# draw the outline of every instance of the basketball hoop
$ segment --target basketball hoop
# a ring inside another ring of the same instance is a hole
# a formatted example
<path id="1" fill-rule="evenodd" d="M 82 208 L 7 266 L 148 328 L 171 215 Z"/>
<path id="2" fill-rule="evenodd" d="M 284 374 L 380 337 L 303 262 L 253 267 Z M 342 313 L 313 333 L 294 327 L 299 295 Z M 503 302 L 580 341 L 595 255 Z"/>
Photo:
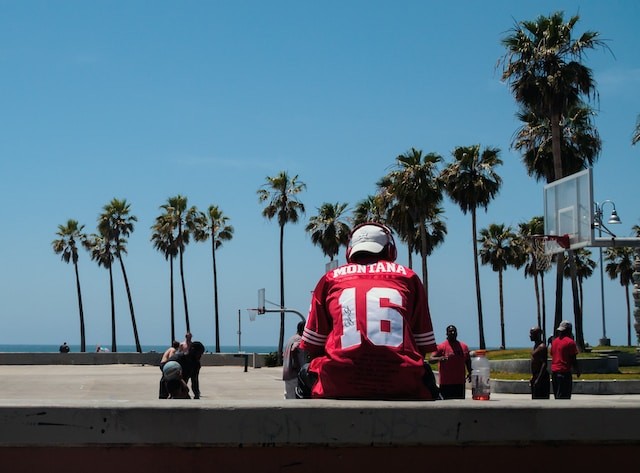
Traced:
<path id="1" fill-rule="evenodd" d="M 249 314 L 249 320 L 253 323 L 256 319 L 257 314 L 259 313 L 259 309 L 248 308 L 247 310 Z"/>
<path id="2" fill-rule="evenodd" d="M 531 244 L 531 251 L 535 260 L 536 268 L 541 271 L 545 271 L 550 268 L 551 261 L 554 255 L 562 252 L 569 248 L 570 244 L 569 235 L 564 235 L 560 236 L 556 235 L 533 235 L 529 237 Z"/>

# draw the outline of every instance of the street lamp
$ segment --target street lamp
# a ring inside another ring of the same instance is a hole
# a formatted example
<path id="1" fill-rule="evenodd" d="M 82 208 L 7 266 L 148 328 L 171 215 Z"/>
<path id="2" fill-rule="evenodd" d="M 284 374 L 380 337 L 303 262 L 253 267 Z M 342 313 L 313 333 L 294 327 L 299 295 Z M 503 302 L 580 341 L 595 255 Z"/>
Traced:
<path id="1" fill-rule="evenodd" d="M 614 238 L 617 236 L 604 225 L 602 220 L 604 204 L 610 203 L 613 208 L 607 224 L 618 224 L 622 223 L 617 213 L 614 202 L 610 200 L 606 200 L 601 203 L 595 202 L 593 226 L 598 228 L 599 237 L 602 237 L 602 230 Z M 603 261 L 602 246 L 599 247 L 600 273 L 601 305 L 602 321 L 602 337 L 598 343 L 602 346 L 610 346 L 610 339 L 606 337 L 605 314 L 604 287 L 604 274 Z"/>

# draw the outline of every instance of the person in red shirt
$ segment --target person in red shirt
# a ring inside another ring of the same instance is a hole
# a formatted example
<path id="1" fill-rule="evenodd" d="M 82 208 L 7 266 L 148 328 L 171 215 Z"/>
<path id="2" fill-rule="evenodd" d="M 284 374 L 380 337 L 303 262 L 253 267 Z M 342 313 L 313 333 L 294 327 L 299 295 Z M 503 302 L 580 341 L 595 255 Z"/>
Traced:
<path id="1" fill-rule="evenodd" d="M 572 335 L 572 324 L 566 320 L 561 322 L 556 330 L 558 335 L 553 340 L 551 344 L 551 354 L 552 386 L 555 399 L 571 399 L 572 391 L 572 370 L 575 370 L 577 378 L 581 375 L 577 359 L 578 349 Z"/>
<path id="2" fill-rule="evenodd" d="M 435 340 L 425 290 L 419 277 L 409 268 L 396 263 L 396 246 L 390 230 L 382 224 L 370 222 L 354 228 L 347 249 L 347 264 L 327 272 L 318 282 L 313 292 L 311 305 L 300 346 L 312 360 L 299 373 L 298 397 L 365 399 L 434 399 L 428 381 L 432 372 L 424 362 L 425 354 L 435 349 Z"/>
<path id="3" fill-rule="evenodd" d="M 457 328 L 453 325 L 449 325 L 446 330 L 446 339 L 443 343 L 438 344 L 436 350 L 431 354 L 429 362 L 432 363 L 438 362 L 439 384 L 441 396 L 445 399 L 465 399 L 465 381 L 470 380 L 472 370 L 469 349 L 465 343 L 457 340 Z"/>

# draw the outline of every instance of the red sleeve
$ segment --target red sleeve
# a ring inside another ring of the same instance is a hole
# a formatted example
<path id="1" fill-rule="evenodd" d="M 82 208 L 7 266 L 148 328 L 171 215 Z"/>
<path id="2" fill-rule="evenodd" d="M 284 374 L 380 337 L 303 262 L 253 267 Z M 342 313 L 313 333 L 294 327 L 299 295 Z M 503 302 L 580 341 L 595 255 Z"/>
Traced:
<path id="1" fill-rule="evenodd" d="M 418 276 L 414 274 L 412 278 L 414 299 L 414 311 L 412 323 L 412 331 L 414 335 L 418 349 L 423 356 L 437 349 L 437 347 L 427 300 L 426 292 L 423 285 Z"/>
<path id="2" fill-rule="evenodd" d="M 323 297 L 326 280 L 324 276 L 318 283 L 313 291 L 311 303 L 305 327 L 300 344 L 301 349 L 305 350 L 311 358 L 324 355 L 326 341 L 331 329 L 331 324 L 323 301 L 326 299 Z"/>

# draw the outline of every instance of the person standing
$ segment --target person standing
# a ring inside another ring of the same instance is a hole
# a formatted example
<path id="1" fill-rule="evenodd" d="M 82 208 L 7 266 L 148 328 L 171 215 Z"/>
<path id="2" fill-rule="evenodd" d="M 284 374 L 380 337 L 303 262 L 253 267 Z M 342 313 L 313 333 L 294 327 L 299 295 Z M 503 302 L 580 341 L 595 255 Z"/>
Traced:
<path id="1" fill-rule="evenodd" d="M 424 355 L 436 347 L 425 289 L 419 277 L 409 268 L 395 262 L 397 254 L 395 243 L 390 230 L 380 223 L 370 222 L 356 227 L 351 234 L 346 254 L 347 263 L 326 273 L 318 282 L 313 292 L 309 314 L 300 345 L 312 360 L 300 370 L 297 397 L 367 399 L 408 399 L 431 400 L 433 396 L 424 381 L 425 372 Z"/>
<path id="2" fill-rule="evenodd" d="M 175 353 L 177 352 L 180 345 L 180 342 L 174 340 L 169 348 L 167 348 L 162 357 L 159 365 L 161 370 L 162 370 L 164 366 Z"/>
<path id="3" fill-rule="evenodd" d="M 571 399 L 572 393 L 572 370 L 575 370 L 577 378 L 581 375 L 577 359 L 578 349 L 572 335 L 572 324 L 565 320 L 561 322 L 556 330 L 558 335 L 553 340 L 551 345 L 552 371 L 552 386 L 555 399 Z"/>
<path id="4" fill-rule="evenodd" d="M 465 382 L 470 380 L 472 370 L 469 349 L 467 345 L 457 339 L 458 334 L 457 329 L 454 325 L 449 325 L 446 329 L 446 340 L 437 346 L 436 350 L 430 355 L 429 363 L 438 363 L 440 395 L 445 399 L 464 399 L 466 390 L 465 387 Z"/>
<path id="5" fill-rule="evenodd" d="M 536 326 L 530 329 L 530 340 L 535 343 L 531 353 L 531 377 L 530 384 L 532 399 L 550 399 L 550 379 L 547 367 L 548 350 L 546 345 L 543 340 L 543 334 L 541 328 Z"/>
<path id="6" fill-rule="evenodd" d="M 283 359 L 283 379 L 285 386 L 285 390 L 284 395 L 285 399 L 296 399 L 296 394 L 295 389 L 298 383 L 298 373 L 302 367 L 306 362 L 306 354 L 300 347 L 301 338 L 304 330 L 305 322 L 300 321 L 297 325 L 297 329 L 296 334 L 289 338 L 285 347 Z"/>
<path id="7" fill-rule="evenodd" d="M 186 383 L 191 379 L 191 389 L 193 393 L 193 399 L 200 399 L 199 378 L 199 373 L 201 366 L 200 362 L 202 355 L 205 351 L 204 345 L 198 341 L 193 341 L 188 353 L 184 353 L 180 351 L 176 352 L 168 361 L 175 361 L 179 363 L 181 367 L 181 372 L 182 378 Z M 169 397 L 163 373 L 163 376 L 160 381 L 159 398 L 164 399 Z"/>
<path id="8" fill-rule="evenodd" d="M 185 335 L 185 339 L 179 344 L 178 351 L 182 352 L 183 353 L 188 353 L 192 343 L 192 334 L 188 331 Z"/>

